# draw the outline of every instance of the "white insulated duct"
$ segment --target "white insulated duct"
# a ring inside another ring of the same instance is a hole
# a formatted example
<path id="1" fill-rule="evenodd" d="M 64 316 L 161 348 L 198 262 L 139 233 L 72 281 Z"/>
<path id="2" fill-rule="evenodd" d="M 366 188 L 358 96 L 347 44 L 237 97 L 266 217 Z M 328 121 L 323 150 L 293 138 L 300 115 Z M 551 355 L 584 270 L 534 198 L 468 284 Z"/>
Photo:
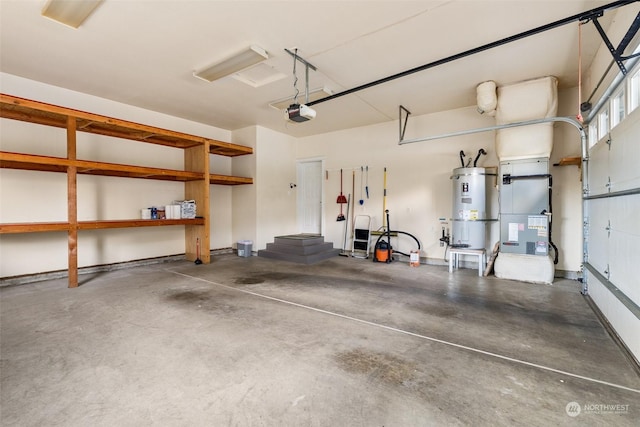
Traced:
<path id="1" fill-rule="evenodd" d="M 496 125 L 501 125 L 518 122 L 547 118 L 556 116 L 558 104 L 557 93 L 557 78 L 548 76 L 499 87 L 497 91 Z M 553 123 L 544 123 L 531 126 L 503 129 L 496 132 L 496 153 L 500 161 L 545 157 L 549 159 L 553 146 Z"/>
<path id="2" fill-rule="evenodd" d="M 477 111 L 481 114 L 485 114 L 492 117 L 496 115 L 497 101 L 497 89 L 495 81 L 486 81 L 478 85 L 476 89 L 477 95 Z"/>

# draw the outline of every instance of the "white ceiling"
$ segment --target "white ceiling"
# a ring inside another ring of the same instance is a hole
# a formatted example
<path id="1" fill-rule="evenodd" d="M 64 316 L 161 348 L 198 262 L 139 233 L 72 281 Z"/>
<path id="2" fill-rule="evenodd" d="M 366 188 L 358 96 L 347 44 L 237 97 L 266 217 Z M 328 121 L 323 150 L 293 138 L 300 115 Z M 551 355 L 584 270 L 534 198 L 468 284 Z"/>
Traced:
<path id="1" fill-rule="evenodd" d="M 72 29 L 40 16 L 45 0 L 0 1 L 0 71 L 230 130 L 256 124 L 295 136 L 304 136 L 398 119 L 398 106 L 402 104 L 415 115 L 474 105 L 476 84 L 490 79 L 502 84 L 547 75 L 558 76 L 561 88 L 576 86 L 578 75 L 578 24 L 568 25 L 374 87 L 315 105 L 317 119 L 303 123 L 285 122 L 283 114 L 267 104 L 294 94 L 292 73 L 293 59 L 283 50 L 297 48 L 299 55 L 319 69 L 310 73 L 310 89 L 326 87 L 337 93 L 609 3 L 601 0 L 419 1 L 238 1 L 105 0 L 79 29 Z M 270 57 L 264 64 L 287 77 L 257 88 L 230 77 L 208 83 L 192 76 L 192 72 L 231 55 L 254 44 L 267 50 Z M 583 68 L 589 65 L 601 40 L 592 24 L 583 26 Z M 298 88 L 304 93 L 304 71 L 298 66 Z M 605 29 L 616 10 L 600 19 Z"/>

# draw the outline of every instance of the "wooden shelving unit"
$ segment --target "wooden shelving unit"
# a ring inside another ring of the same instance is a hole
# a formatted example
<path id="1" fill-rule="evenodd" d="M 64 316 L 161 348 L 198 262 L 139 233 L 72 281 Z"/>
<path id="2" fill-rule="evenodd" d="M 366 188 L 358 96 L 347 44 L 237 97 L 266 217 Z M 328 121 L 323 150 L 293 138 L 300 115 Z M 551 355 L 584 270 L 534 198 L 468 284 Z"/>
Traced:
<path id="1" fill-rule="evenodd" d="M 65 173 L 67 177 L 68 220 L 64 222 L 14 223 L 0 224 L 0 234 L 46 232 L 68 232 L 68 249 L 69 287 L 78 287 L 77 264 L 77 248 L 78 230 L 88 230 L 134 227 L 185 226 L 186 259 L 196 260 L 198 240 L 203 249 L 200 258 L 204 263 L 209 263 L 210 232 L 209 185 L 245 185 L 253 183 L 253 178 L 211 174 L 209 170 L 209 154 L 232 157 L 253 154 L 252 148 L 108 117 L 7 95 L 0 93 L 0 117 L 66 129 L 67 139 L 67 158 L 55 157 L 0 151 L 0 168 Z M 185 182 L 185 199 L 195 200 L 198 208 L 198 218 L 192 219 L 140 220 L 142 219 L 83 221 L 77 221 L 77 174 Z M 79 159 L 76 155 L 76 132 L 84 132 L 182 149 L 184 153 L 184 170 L 176 170 L 110 163 Z"/>

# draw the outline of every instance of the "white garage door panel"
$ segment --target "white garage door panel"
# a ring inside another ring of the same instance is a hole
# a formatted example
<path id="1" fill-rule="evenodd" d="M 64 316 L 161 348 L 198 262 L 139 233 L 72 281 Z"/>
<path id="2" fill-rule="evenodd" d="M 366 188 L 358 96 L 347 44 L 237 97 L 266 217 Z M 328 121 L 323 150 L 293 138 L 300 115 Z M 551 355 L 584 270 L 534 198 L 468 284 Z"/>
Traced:
<path id="1" fill-rule="evenodd" d="M 618 335 L 633 354 L 637 357 L 640 353 L 640 319 L 636 316 L 615 297 L 594 275 L 589 275 L 589 294 L 594 302 L 615 330 Z"/>
<path id="2" fill-rule="evenodd" d="M 640 305 L 640 289 L 637 285 L 640 275 L 640 266 L 636 259 L 632 256 L 638 248 L 640 244 L 640 238 L 626 233 L 612 231 L 610 242 L 609 265 L 609 280 L 635 303 Z"/>
<path id="3" fill-rule="evenodd" d="M 588 182 L 591 195 L 603 194 L 608 192 L 609 168 L 609 146 L 603 140 L 590 150 L 590 157 L 588 175 Z"/>
<path id="4" fill-rule="evenodd" d="M 616 197 L 609 199 L 611 228 L 611 235 L 609 239 L 609 269 L 610 275 L 609 280 L 613 283 L 635 303 L 640 305 L 640 269 L 640 265 L 636 254 L 640 245 L 640 195 L 622 197 Z"/>
<path id="5" fill-rule="evenodd" d="M 611 191 L 614 192 L 632 189 L 640 187 L 640 175 L 638 171 L 640 168 L 640 143 L 634 143 L 631 136 L 629 128 L 622 132 L 615 132 L 612 138 L 611 149 L 609 155 L 609 162 L 611 182 Z"/>
<path id="6" fill-rule="evenodd" d="M 609 213 L 609 199 L 596 199 L 589 202 L 589 228 L 588 232 L 589 250 L 588 262 L 602 274 L 606 276 L 605 272 L 609 263 L 608 254 L 608 230 L 607 232 Z"/>

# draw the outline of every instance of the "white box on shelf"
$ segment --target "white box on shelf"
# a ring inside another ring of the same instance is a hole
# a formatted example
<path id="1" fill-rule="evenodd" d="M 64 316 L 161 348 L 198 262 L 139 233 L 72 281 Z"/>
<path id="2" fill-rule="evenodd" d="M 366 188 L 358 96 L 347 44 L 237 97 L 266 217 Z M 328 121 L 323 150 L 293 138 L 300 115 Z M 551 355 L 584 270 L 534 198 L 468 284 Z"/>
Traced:
<path id="1" fill-rule="evenodd" d="M 180 202 L 181 210 L 181 218 L 186 219 L 191 219 L 196 218 L 196 204 L 195 200 L 185 200 L 187 201 L 182 201 Z"/>

